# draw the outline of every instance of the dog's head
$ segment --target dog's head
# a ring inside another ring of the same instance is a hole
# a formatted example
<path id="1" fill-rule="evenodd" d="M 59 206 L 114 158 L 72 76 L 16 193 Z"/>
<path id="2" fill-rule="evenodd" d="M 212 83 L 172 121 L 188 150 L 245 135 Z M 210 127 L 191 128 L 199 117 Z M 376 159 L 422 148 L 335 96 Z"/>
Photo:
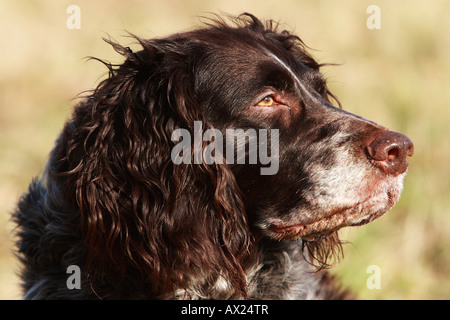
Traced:
<path id="1" fill-rule="evenodd" d="M 271 25 L 265 27 L 251 15 L 250 23 L 239 28 L 231 28 L 221 24 L 215 28 L 181 35 L 179 39 L 197 40 L 187 42 L 197 55 L 192 81 L 193 89 L 201 110 L 209 124 L 223 131 L 221 144 L 238 153 L 238 148 L 227 129 L 241 128 L 247 145 L 245 158 L 241 163 L 224 153 L 224 162 L 230 164 L 242 192 L 245 205 L 252 222 L 265 234 L 278 239 L 315 239 L 326 236 L 344 226 L 359 225 L 370 222 L 390 209 L 398 199 L 401 191 L 403 178 L 408 166 L 407 157 L 413 154 L 413 144 L 406 136 L 391 131 L 373 122 L 352 114 L 332 105 L 331 100 L 337 101 L 330 92 L 320 71 L 321 65 L 310 56 L 301 40 L 285 31 L 278 34 Z M 261 152 L 272 155 L 270 164 L 263 165 Z M 205 141 L 214 141 L 208 136 Z"/>
<path id="2" fill-rule="evenodd" d="M 73 120 L 67 124 L 60 145 L 56 150 L 56 170 L 65 174 L 61 176 L 65 198 L 81 209 L 83 238 L 98 268 L 109 268 L 111 261 L 122 269 L 135 268 L 154 284 L 154 290 L 159 292 L 187 286 L 200 274 L 202 283 L 214 284 L 222 276 L 241 294 L 245 294 L 244 262 L 256 240 L 266 236 L 279 240 L 300 239 L 307 243 L 337 242 L 336 231 L 342 227 L 367 223 L 387 212 L 399 198 L 403 178 L 408 165 L 406 157 L 413 154 L 413 145 L 408 138 L 332 105 L 333 98 L 319 70 L 321 66 L 310 56 L 301 40 L 286 31 L 278 32 L 271 21 L 266 25 L 247 13 L 236 20 L 234 26 L 218 21 L 205 28 L 156 40 L 138 40 L 144 49 L 136 53 L 111 41 L 115 49 L 128 59 L 120 66 L 108 65 L 111 74 L 75 111 Z"/>

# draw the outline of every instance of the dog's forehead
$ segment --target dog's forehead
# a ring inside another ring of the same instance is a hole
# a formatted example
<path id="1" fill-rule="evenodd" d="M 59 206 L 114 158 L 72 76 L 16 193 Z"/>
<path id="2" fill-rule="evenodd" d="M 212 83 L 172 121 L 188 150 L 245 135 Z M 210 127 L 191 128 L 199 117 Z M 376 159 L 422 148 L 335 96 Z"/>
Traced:
<path id="1" fill-rule="evenodd" d="M 324 96 L 316 91 L 325 81 L 319 71 L 319 65 L 304 49 L 302 45 L 294 41 L 288 43 L 279 38 L 273 33 L 264 34 L 240 29 L 231 30 L 205 30 L 196 32 L 190 35 L 195 44 L 191 48 L 202 63 L 197 63 L 195 68 L 196 90 L 201 95 L 206 92 L 223 98 L 223 102 L 232 105 L 238 106 L 249 102 L 243 102 L 244 98 L 252 99 L 263 91 L 271 88 L 291 93 L 298 97 L 303 97 L 318 105 L 323 102 Z"/>
<path id="2" fill-rule="evenodd" d="M 293 71 L 295 70 L 287 64 L 277 56 L 271 52 L 267 52 L 268 56 L 273 59 L 274 63 L 275 63 L 279 64 L 282 68 L 286 70 L 289 75 L 291 76 L 295 83 L 299 91 L 305 94 L 313 101 L 317 103 L 319 103 L 318 99 L 312 94 L 310 92 L 306 87 L 304 83 L 301 79 L 297 72 Z M 307 70 L 309 76 L 313 71 L 311 70 Z"/>

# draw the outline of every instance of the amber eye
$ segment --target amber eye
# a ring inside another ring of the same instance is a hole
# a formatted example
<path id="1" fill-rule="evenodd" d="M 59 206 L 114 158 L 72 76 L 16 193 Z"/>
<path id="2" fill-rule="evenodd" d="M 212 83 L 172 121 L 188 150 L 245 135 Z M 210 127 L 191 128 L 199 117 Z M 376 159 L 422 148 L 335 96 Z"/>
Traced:
<path id="1" fill-rule="evenodd" d="M 266 107 L 272 106 L 275 102 L 274 98 L 272 97 L 274 96 L 266 96 L 265 98 L 260 101 L 257 105 L 257 106 Z"/>

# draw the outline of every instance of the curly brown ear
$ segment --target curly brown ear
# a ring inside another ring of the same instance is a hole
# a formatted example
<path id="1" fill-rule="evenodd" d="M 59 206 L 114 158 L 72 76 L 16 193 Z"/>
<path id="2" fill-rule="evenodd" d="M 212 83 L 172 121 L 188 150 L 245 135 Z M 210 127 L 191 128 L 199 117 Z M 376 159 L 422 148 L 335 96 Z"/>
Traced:
<path id="1" fill-rule="evenodd" d="M 116 278 L 133 272 L 141 275 L 143 281 L 148 281 L 156 295 L 163 296 L 176 288 L 186 288 L 194 282 L 199 284 L 199 293 L 207 293 L 221 277 L 236 291 L 236 296 L 246 296 L 246 283 L 241 263 L 248 250 L 249 232 L 240 193 L 232 173 L 226 165 L 186 164 L 175 165 L 170 158 L 174 145 L 170 136 L 175 129 L 183 128 L 193 133 L 194 120 L 208 126 L 194 97 L 191 66 L 187 65 L 182 51 L 164 50 L 169 46 L 161 40 L 149 42 L 137 38 L 144 49 L 134 54 L 130 49 L 109 41 L 117 51 L 128 59 L 120 66 L 108 65 L 110 74 L 87 99 L 76 107 L 73 118 L 64 129 L 56 159 L 64 197 L 81 210 L 81 232 L 89 253 L 88 260 L 91 274 L 107 274 Z"/>

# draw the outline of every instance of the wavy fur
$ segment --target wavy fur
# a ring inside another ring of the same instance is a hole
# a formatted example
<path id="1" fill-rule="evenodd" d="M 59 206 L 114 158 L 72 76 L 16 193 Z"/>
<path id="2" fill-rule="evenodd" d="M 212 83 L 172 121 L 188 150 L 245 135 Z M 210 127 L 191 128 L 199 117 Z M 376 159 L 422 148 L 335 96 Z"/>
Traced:
<path id="1" fill-rule="evenodd" d="M 341 248 L 336 226 L 328 227 L 340 214 L 313 225 L 313 220 L 337 209 L 325 201 L 328 190 L 317 191 L 323 184 L 309 168 L 332 171 L 336 165 L 334 152 L 342 152 L 339 131 L 353 135 L 351 142 L 361 141 L 380 128 L 331 106 L 330 100 L 334 99 L 319 71 L 321 66 L 308 53 L 300 38 L 286 31 L 279 32 L 277 23 L 270 21 L 265 25 L 252 15 L 245 14 L 228 22 L 218 17 L 204 28 L 159 39 L 147 40 L 133 36 L 142 47 L 138 53 L 111 40 L 106 40 L 125 60 L 123 64 L 115 65 L 99 60 L 107 66 L 110 75 L 78 104 L 57 141 L 42 179 L 34 181 L 20 201 L 13 218 L 17 224 L 18 254 L 24 266 L 22 275 L 25 298 L 327 298 L 344 297 L 323 271 L 315 273 L 309 264 L 315 263 L 319 269 L 328 266 L 332 258 L 340 256 Z M 213 164 L 174 164 L 170 156 L 175 144 L 170 138 L 175 129 L 186 129 L 194 136 L 194 121 L 201 121 L 203 131 L 214 128 L 280 128 L 280 170 L 276 175 L 263 177 L 255 173 L 261 165 Z M 260 110 L 247 107 L 267 88 L 279 92 L 290 105 L 288 118 L 274 114 L 248 114 Z M 70 290 L 65 286 L 67 267 L 73 263 L 81 268 L 81 290 Z M 323 230 L 303 235 L 302 226 L 323 226 Z M 299 90 L 310 90 L 311 101 L 297 94 Z M 354 151 L 360 158 L 365 158 L 363 151 Z M 303 85 L 296 87 L 292 77 Z M 321 108 L 329 111 L 315 114 Z"/>

